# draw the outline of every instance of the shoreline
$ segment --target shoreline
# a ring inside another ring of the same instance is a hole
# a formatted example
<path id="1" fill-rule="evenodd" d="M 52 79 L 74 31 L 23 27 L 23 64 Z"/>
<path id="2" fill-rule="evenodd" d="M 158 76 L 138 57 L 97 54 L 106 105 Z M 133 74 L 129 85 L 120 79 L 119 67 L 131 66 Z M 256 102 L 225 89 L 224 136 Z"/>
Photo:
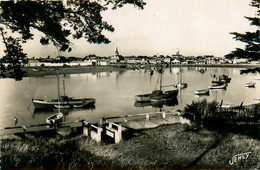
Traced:
<path id="1" fill-rule="evenodd" d="M 37 134 L 28 134 L 24 136 L 18 136 L 14 135 L 8 136 L 0 136 L 0 140 L 2 143 L 2 158 L 3 168 L 26 168 L 35 167 L 49 169 L 92 168 L 105 169 L 109 168 L 116 169 L 141 169 L 145 168 L 160 169 L 207 168 L 217 168 L 240 169 L 257 168 L 259 165 L 260 151 L 260 141 L 250 136 L 228 132 L 217 131 L 178 123 L 177 124 L 163 125 L 155 128 L 138 130 L 133 132 L 130 138 L 124 139 L 119 144 L 103 143 L 98 143 L 85 136 L 72 134 L 66 137 L 56 136 L 48 136 Z M 247 160 L 238 160 L 232 164 L 229 163 L 236 154 L 240 154 L 246 152 L 251 152 Z"/>
<path id="2" fill-rule="evenodd" d="M 91 73 L 105 72 L 122 71 L 131 70 L 132 68 L 130 67 L 137 67 L 137 68 L 142 66 L 143 70 L 145 68 L 150 68 L 150 65 L 142 65 L 126 64 L 128 65 L 122 64 L 115 64 L 117 65 L 99 66 L 66 66 L 62 67 L 54 66 L 42 66 L 30 67 L 26 67 L 25 66 L 24 71 L 28 72 L 23 76 L 26 77 L 38 77 L 51 75 L 62 74 L 72 74 Z M 259 67 L 259 65 L 241 64 L 208 64 L 204 65 L 190 64 L 182 64 L 184 65 L 176 64 L 171 64 L 173 65 L 168 65 L 168 67 L 181 67 L 179 66 L 186 67 L 213 67 L 234 68 L 239 68 L 243 69 L 248 68 L 254 68 Z M 6 73 L 6 78 L 10 78 L 10 74 Z M 159 67 L 159 65 L 152 65 L 152 67 Z"/>

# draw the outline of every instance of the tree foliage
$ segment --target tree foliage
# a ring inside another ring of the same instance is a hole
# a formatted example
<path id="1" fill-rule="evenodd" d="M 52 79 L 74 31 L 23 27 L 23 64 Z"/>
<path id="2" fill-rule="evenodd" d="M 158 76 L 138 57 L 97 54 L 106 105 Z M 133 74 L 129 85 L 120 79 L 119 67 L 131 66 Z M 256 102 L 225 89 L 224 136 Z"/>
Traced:
<path id="1" fill-rule="evenodd" d="M 27 40 L 35 38 L 32 30 L 37 30 L 43 34 L 39 42 L 43 45 L 47 45 L 52 42 L 60 51 L 66 51 L 70 52 L 73 48 L 68 36 L 71 36 L 75 39 L 85 38 L 88 43 L 108 43 L 111 41 L 103 35 L 102 31 L 105 30 L 113 32 L 114 30 L 113 26 L 103 20 L 101 13 L 109 8 L 116 9 L 122 7 L 126 4 L 131 4 L 142 10 L 145 4 L 142 0 L 89 0 L 67 1 L 67 3 L 60 1 L 49 1 L 45 0 L 27 1 L 16 1 L 18 2 L 10 1 L 5 1 L 0 3 L 0 27 L 11 30 L 12 32 L 21 34 L 21 42 L 25 44 Z M 6 49 L 8 54 L 10 50 Z"/>
<path id="2" fill-rule="evenodd" d="M 230 34 L 234 35 L 234 39 L 246 43 L 245 49 L 242 49 L 238 48 L 234 51 L 227 55 L 227 57 L 234 57 L 236 56 L 242 58 L 248 58 L 253 60 L 257 60 L 260 59 L 259 57 L 260 45 L 260 34 L 259 30 L 254 31 L 256 32 L 251 32 L 241 33 L 233 32 Z M 256 17 L 244 17 L 250 21 L 250 25 L 259 27 L 260 25 L 260 21 L 259 14 L 260 16 L 259 3 L 260 1 L 258 0 L 252 0 L 250 6 L 258 8 L 257 12 Z"/>

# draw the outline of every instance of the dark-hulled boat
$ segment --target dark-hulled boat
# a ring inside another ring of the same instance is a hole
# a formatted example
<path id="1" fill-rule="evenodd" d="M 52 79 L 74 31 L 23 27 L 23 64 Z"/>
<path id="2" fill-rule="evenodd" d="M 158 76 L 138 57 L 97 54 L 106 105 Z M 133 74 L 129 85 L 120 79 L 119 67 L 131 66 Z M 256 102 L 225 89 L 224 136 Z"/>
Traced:
<path id="1" fill-rule="evenodd" d="M 43 99 L 32 99 L 33 104 L 35 108 L 40 109 L 55 108 L 55 105 L 59 105 L 59 103 L 65 104 L 70 106 L 73 107 L 73 105 L 83 105 L 85 106 L 94 105 L 96 100 L 93 98 L 81 98 L 77 99 L 71 98 L 67 96 L 61 96 L 61 100 L 60 101 L 57 99 L 49 100 L 47 101 Z"/>
<path id="2" fill-rule="evenodd" d="M 64 95 L 62 96 L 60 95 L 59 84 L 59 77 L 57 73 L 58 94 L 58 99 L 54 99 L 46 101 L 45 99 L 32 99 L 32 102 L 35 108 L 38 109 L 45 109 L 56 108 L 64 106 L 71 108 L 73 108 L 74 105 L 82 105 L 87 106 L 94 105 L 96 101 L 96 99 L 92 98 L 77 98 L 75 99 L 71 97 L 66 96 L 65 93 L 65 84 L 63 79 L 63 81 Z"/>

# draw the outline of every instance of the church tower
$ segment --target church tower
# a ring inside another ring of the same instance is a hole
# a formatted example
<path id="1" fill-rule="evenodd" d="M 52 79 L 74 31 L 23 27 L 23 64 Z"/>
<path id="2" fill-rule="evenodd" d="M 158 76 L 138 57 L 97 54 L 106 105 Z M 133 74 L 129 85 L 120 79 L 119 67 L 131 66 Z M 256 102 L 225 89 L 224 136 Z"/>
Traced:
<path id="1" fill-rule="evenodd" d="M 115 56 L 116 58 L 117 56 L 119 60 L 119 54 L 118 47 L 116 47 Z"/>

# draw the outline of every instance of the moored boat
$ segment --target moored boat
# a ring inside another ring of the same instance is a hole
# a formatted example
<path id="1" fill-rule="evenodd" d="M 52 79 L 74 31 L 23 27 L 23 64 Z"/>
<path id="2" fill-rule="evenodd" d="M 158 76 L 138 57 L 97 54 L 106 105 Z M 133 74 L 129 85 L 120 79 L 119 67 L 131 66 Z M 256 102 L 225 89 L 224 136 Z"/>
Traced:
<path id="1" fill-rule="evenodd" d="M 176 86 L 177 87 L 182 89 L 187 87 L 189 85 L 186 83 L 182 82 L 182 65 L 180 66 L 179 75 L 179 81 Z"/>
<path id="2" fill-rule="evenodd" d="M 58 123 L 62 121 L 63 115 L 60 111 L 59 113 L 54 114 L 46 118 L 46 123 L 51 124 Z"/>
<path id="3" fill-rule="evenodd" d="M 45 109 L 62 107 L 63 104 L 64 108 L 70 107 L 71 109 L 73 106 L 74 105 L 94 105 L 96 100 L 93 98 L 77 98 L 75 99 L 71 97 L 66 96 L 65 91 L 65 84 L 63 80 L 64 95 L 62 96 L 60 95 L 59 84 L 59 77 L 57 74 L 58 94 L 58 99 L 47 100 L 43 99 L 32 99 L 32 102 L 35 108 L 38 109 Z M 68 106 L 65 106 L 66 105 Z"/>
<path id="4" fill-rule="evenodd" d="M 208 86 L 209 89 L 222 89 L 226 88 L 226 83 L 222 83 L 224 84 L 216 85 Z"/>
<path id="5" fill-rule="evenodd" d="M 60 103 L 72 106 L 75 105 L 82 105 L 80 104 L 89 105 L 94 105 L 96 100 L 93 98 L 84 98 L 76 99 L 70 98 L 67 96 L 61 96 L 61 101 L 60 101 L 57 99 L 49 100 L 47 101 L 43 99 L 32 99 L 33 104 L 36 109 L 40 109 L 55 108 L 55 105 L 58 105 Z"/>
<path id="6" fill-rule="evenodd" d="M 151 100 L 150 96 L 152 95 L 150 94 L 143 94 L 139 95 L 135 95 L 135 97 L 134 97 L 136 102 L 150 102 Z"/>
<path id="7" fill-rule="evenodd" d="M 197 95 L 209 94 L 209 89 L 203 89 L 199 90 L 195 90 L 194 93 Z"/>
<path id="8" fill-rule="evenodd" d="M 178 83 L 176 86 L 179 88 L 186 88 L 187 87 L 187 83 Z"/>
<path id="9" fill-rule="evenodd" d="M 162 64 L 160 70 L 160 79 L 159 90 L 155 90 L 151 92 L 153 93 L 145 94 L 135 95 L 135 97 L 134 97 L 136 102 L 160 102 L 165 101 L 172 100 L 172 99 L 177 97 L 178 93 L 179 90 L 175 88 L 176 89 L 170 90 L 166 90 L 168 91 L 161 89 L 164 87 L 176 87 L 173 85 L 162 86 L 162 74 L 163 70 L 162 69 Z"/>
<path id="10" fill-rule="evenodd" d="M 255 82 L 248 82 L 250 83 L 246 83 L 245 87 L 255 87 Z"/>

